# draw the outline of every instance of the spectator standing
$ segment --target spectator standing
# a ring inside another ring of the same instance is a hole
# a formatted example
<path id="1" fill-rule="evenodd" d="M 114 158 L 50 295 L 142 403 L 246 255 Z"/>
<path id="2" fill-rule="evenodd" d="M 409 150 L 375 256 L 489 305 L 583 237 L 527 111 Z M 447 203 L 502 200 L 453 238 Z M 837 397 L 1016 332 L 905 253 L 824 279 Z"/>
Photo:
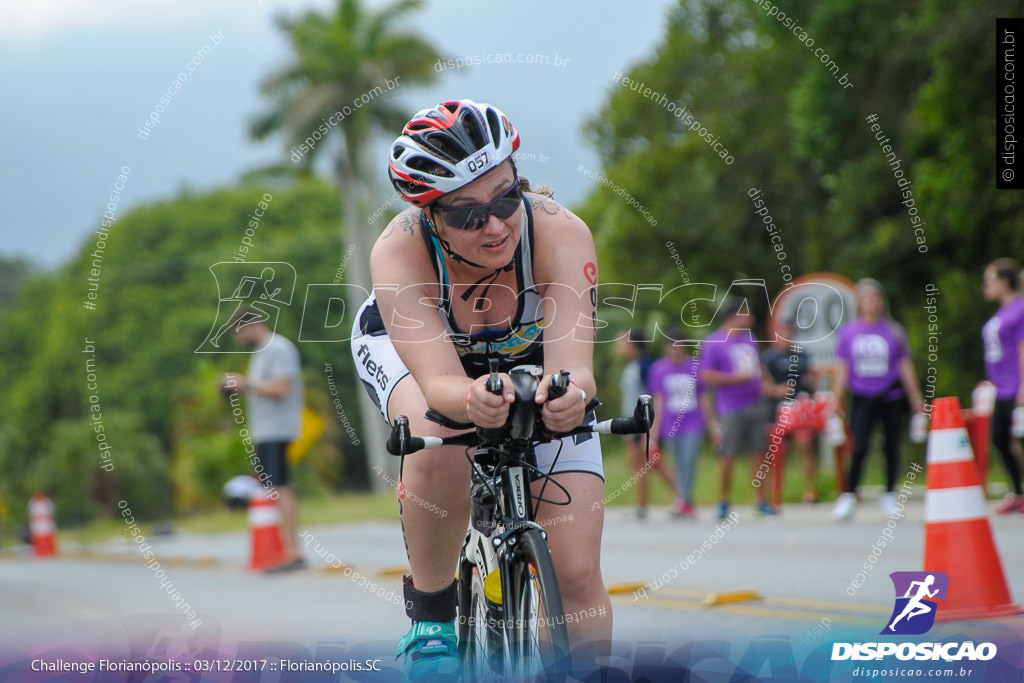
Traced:
<path id="1" fill-rule="evenodd" d="M 801 455 L 805 477 L 805 491 L 803 497 L 805 503 L 817 503 L 816 478 L 817 465 L 814 444 L 815 431 L 810 425 L 797 422 L 797 404 L 794 399 L 808 397 L 815 392 L 815 385 L 810 372 L 807 353 L 798 345 L 790 341 L 795 339 L 796 331 L 794 320 L 784 319 L 776 322 L 771 346 L 762 353 L 761 360 L 768 374 L 768 381 L 765 388 L 769 403 L 769 415 L 779 417 L 779 405 L 785 400 L 791 408 L 789 412 L 790 424 L 784 425 L 777 421 L 769 426 L 770 433 L 785 432 L 784 438 L 789 436 Z M 775 476 L 782 476 L 781 468 L 776 464 Z"/>
<path id="2" fill-rule="evenodd" d="M 643 339 L 644 331 L 637 329 L 629 329 L 627 336 L 617 340 L 616 347 L 619 355 L 627 360 L 620 377 L 620 382 L 622 415 L 632 415 L 636 405 L 636 400 L 640 395 L 650 393 L 648 386 L 649 374 L 654 361 L 646 352 L 646 343 Z M 623 436 L 630 465 L 637 477 L 637 506 L 635 514 L 638 519 L 645 519 L 648 513 L 649 483 L 647 476 L 649 469 L 657 472 L 671 489 L 675 490 L 671 475 L 665 471 L 662 457 L 655 441 L 649 454 L 646 450 L 646 437 L 642 433 Z"/>
<path id="3" fill-rule="evenodd" d="M 718 510 L 719 518 L 724 519 L 728 514 L 730 503 L 731 479 L 735 459 L 742 454 L 751 454 L 752 473 L 758 471 L 765 456 L 767 426 L 771 419 L 767 412 L 767 404 L 762 401 L 762 377 L 758 351 L 753 337 L 754 317 L 749 310 L 745 299 L 727 299 L 719 310 L 727 316 L 723 326 L 708 336 L 703 345 L 700 376 L 706 383 L 715 387 L 714 406 L 721 425 L 720 454 L 720 484 L 721 498 Z M 760 514 L 775 515 L 775 510 L 765 498 L 764 487 L 754 486 L 757 498 L 756 509 Z M 712 436 L 717 439 L 716 432 L 712 424 Z"/>
<path id="4" fill-rule="evenodd" d="M 844 520 L 852 517 L 857 501 L 856 495 L 869 447 L 870 436 L 876 422 L 882 421 L 884 441 L 886 493 L 882 500 L 883 511 L 889 516 L 895 512 L 896 500 L 894 492 L 899 461 L 900 438 L 906 415 L 907 399 L 914 414 L 923 412 L 923 402 L 915 371 L 910 358 L 909 341 L 903 328 L 889 317 L 889 307 L 881 283 L 867 277 L 856 284 L 856 319 L 841 326 L 838 331 L 837 364 L 835 391 L 837 408 L 842 405 L 845 389 L 849 387 L 851 394 L 850 422 L 852 433 L 852 457 L 845 491 L 838 498 L 832 514 L 835 518 Z"/>
<path id="5" fill-rule="evenodd" d="M 1000 514 L 1024 512 L 1021 467 L 1013 448 L 1013 438 L 1011 434 L 1012 418 L 1015 409 L 1024 409 L 1024 299 L 1021 295 L 1021 268 L 1013 259 L 1001 258 L 989 264 L 984 273 L 983 288 L 986 299 L 1000 304 L 1000 308 L 982 328 L 986 369 L 989 380 L 996 385 L 996 402 L 991 423 L 992 440 L 999 451 L 1010 478 L 1013 490 L 996 510 Z"/>
<path id="6" fill-rule="evenodd" d="M 244 393 L 246 397 L 248 430 L 255 445 L 256 456 L 263 469 L 269 476 L 267 480 L 279 494 L 278 502 L 282 516 L 284 556 L 280 564 L 265 570 L 271 572 L 286 571 L 303 568 L 306 564 L 297 552 L 297 504 L 289 479 L 287 456 L 288 445 L 300 436 L 303 401 L 303 386 L 299 355 L 295 345 L 284 337 L 273 332 L 265 325 L 262 316 L 246 309 L 238 315 L 233 330 L 237 340 L 242 346 L 253 350 L 247 374 L 227 373 L 222 383 L 225 388 Z"/>
<path id="7" fill-rule="evenodd" d="M 653 364 L 648 385 L 654 400 L 655 416 L 652 433 L 657 440 L 662 452 L 671 452 L 676 472 L 676 504 L 673 514 L 678 517 L 693 519 L 696 515 L 696 503 L 693 490 L 697 475 L 699 457 L 704 435 L 704 415 L 712 414 L 710 401 L 699 373 L 699 358 L 688 353 L 693 347 L 680 343 L 684 336 L 680 330 L 669 330 L 664 357 Z"/>

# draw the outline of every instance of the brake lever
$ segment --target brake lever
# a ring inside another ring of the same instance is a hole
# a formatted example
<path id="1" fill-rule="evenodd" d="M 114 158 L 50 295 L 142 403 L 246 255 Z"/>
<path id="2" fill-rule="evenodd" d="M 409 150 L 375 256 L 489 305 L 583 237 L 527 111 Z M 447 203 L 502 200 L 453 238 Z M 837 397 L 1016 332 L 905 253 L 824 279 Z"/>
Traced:
<path id="1" fill-rule="evenodd" d="M 485 383 L 486 390 L 493 394 L 501 395 L 503 390 L 503 382 L 499 375 L 499 360 L 496 358 L 489 358 L 489 369 L 490 373 L 488 378 Z"/>
<path id="2" fill-rule="evenodd" d="M 392 427 L 391 433 L 386 445 L 386 449 L 391 455 L 405 456 L 408 442 L 411 436 L 408 418 L 404 415 L 399 415 L 395 417 Z"/>
<path id="3" fill-rule="evenodd" d="M 489 371 L 489 376 L 485 383 L 485 389 L 492 394 L 503 395 L 503 381 L 499 375 L 499 369 L 500 363 L 499 359 L 493 357 L 488 359 Z M 505 435 L 505 428 L 489 428 L 477 427 L 476 430 L 481 443 L 485 445 L 490 444 L 500 443 Z"/>
<path id="4" fill-rule="evenodd" d="M 549 386 L 548 395 L 549 400 L 557 399 L 565 394 L 568 388 L 570 381 L 570 372 L 562 369 L 558 375 L 552 375 Z"/>
<path id="5" fill-rule="evenodd" d="M 645 432 L 649 432 L 653 423 L 654 415 L 653 401 L 650 395 L 644 394 L 638 397 L 633 418 L 637 426 L 643 426 Z"/>

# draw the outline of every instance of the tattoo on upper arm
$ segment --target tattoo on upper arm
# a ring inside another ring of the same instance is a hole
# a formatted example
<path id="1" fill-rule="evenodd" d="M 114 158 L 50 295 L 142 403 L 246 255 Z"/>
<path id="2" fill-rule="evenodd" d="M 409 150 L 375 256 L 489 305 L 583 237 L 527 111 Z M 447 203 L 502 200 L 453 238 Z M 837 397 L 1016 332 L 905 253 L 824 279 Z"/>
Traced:
<path id="1" fill-rule="evenodd" d="M 542 195 L 531 200 L 533 207 L 538 208 L 548 215 L 552 216 L 562 214 L 570 218 L 575 218 L 574 214 L 554 200 L 553 200 Z"/>
<path id="2" fill-rule="evenodd" d="M 412 212 L 408 213 L 403 212 L 390 223 L 386 232 L 382 235 L 381 239 L 387 239 L 392 235 L 396 227 L 403 231 L 415 236 L 416 234 L 416 229 L 420 223 L 420 214 Z"/>
<path id="3" fill-rule="evenodd" d="M 595 339 L 597 334 L 598 324 L 596 311 L 597 305 L 597 287 L 591 287 L 589 292 L 590 296 L 591 308 L 592 306 L 591 315 L 592 327 L 594 331 Z"/>
<path id="4" fill-rule="evenodd" d="M 589 283 L 593 285 L 597 285 L 597 265 L 593 262 L 587 262 L 583 268 L 584 275 Z"/>
<path id="5" fill-rule="evenodd" d="M 418 215 L 417 218 L 414 220 L 410 218 L 405 221 L 401 224 L 402 230 L 414 236 L 417 234 L 415 228 L 419 223 Z"/>

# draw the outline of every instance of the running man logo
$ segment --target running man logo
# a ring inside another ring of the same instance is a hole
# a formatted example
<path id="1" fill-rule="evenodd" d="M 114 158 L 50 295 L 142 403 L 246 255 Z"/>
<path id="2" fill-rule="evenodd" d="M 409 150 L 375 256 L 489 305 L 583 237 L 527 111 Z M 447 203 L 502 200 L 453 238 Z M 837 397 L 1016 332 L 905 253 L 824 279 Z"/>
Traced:
<path id="1" fill-rule="evenodd" d="M 890 577 L 894 585 L 896 597 L 893 611 L 887 625 L 880 634 L 920 635 L 929 631 L 934 623 L 938 607 L 934 599 L 945 600 L 949 585 L 949 579 L 946 573 L 937 571 L 923 572 L 892 572 Z"/>
<path id="2" fill-rule="evenodd" d="M 209 267 L 218 287 L 218 306 L 213 324 L 206 338 L 196 349 L 195 353 L 253 353 L 256 349 L 231 351 L 230 340 L 224 336 L 237 325 L 236 318 L 243 310 L 248 309 L 258 314 L 260 318 L 251 322 L 262 322 L 271 332 L 275 331 L 281 307 L 291 306 L 297 279 L 296 271 L 291 264 L 284 262 L 220 262 Z"/>

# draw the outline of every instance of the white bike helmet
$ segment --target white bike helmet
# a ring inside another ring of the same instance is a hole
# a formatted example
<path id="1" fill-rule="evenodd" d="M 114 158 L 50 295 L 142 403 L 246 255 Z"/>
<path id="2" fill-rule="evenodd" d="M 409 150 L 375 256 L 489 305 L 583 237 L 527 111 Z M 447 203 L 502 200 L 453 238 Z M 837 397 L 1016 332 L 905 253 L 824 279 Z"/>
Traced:
<path id="1" fill-rule="evenodd" d="M 503 113 L 494 107 L 465 100 L 444 102 L 433 108 L 421 110 L 405 126 L 402 133 L 392 145 L 389 160 L 389 177 L 400 196 L 406 201 L 422 208 L 445 194 L 461 188 L 499 165 L 518 149 L 520 142 L 519 134 Z"/>

